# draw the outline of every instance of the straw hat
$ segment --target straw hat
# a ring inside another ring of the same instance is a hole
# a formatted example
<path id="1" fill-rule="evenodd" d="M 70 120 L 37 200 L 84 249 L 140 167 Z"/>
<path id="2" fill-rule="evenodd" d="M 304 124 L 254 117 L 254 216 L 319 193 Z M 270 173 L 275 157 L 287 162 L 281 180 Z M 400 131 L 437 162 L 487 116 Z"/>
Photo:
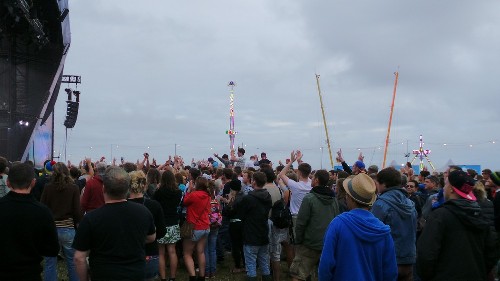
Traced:
<path id="1" fill-rule="evenodd" d="M 348 178 L 343 182 L 343 186 L 347 194 L 357 202 L 364 205 L 372 206 L 376 198 L 376 187 L 375 183 L 371 178 L 371 177 L 363 173 L 362 173 L 350 178 Z"/>

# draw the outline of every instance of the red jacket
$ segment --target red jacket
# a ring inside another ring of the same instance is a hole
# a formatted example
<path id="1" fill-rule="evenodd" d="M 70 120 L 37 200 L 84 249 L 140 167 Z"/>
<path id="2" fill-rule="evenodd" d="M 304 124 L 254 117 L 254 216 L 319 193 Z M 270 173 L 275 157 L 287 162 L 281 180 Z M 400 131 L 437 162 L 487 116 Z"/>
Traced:
<path id="1" fill-rule="evenodd" d="M 210 198 L 209 194 L 205 191 L 194 191 L 190 193 L 186 193 L 184 197 L 183 203 L 187 208 L 187 212 L 186 221 L 194 224 L 194 230 L 206 230 L 210 228 L 209 215 L 211 206 L 210 203 Z"/>
<path id="2" fill-rule="evenodd" d="M 81 198 L 81 207 L 83 212 L 88 212 L 95 209 L 99 208 L 105 204 L 104 200 L 103 191 L 103 183 L 102 179 L 99 175 L 95 175 L 92 179 L 89 179 L 86 183 L 84 191 Z"/>

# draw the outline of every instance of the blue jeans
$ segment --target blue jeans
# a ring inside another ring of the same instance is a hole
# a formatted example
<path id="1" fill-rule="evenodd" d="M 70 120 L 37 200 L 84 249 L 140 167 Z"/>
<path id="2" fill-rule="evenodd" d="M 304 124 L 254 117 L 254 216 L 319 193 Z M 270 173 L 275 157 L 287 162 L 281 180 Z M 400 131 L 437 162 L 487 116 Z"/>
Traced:
<path id="1" fill-rule="evenodd" d="M 146 257 L 145 276 L 145 280 L 153 280 L 159 273 L 159 256 L 157 255 L 153 256 L 148 256 Z"/>
<path id="2" fill-rule="evenodd" d="M 72 247 L 73 240 L 75 235 L 75 228 L 57 228 L 59 243 L 62 248 L 64 254 L 69 277 L 70 281 L 79 281 L 76 271 L 75 265 L 73 261 L 74 254 L 74 250 Z M 57 257 L 45 257 L 44 272 L 44 280 L 49 281 L 54 281 L 58 280 L 57 275 Z"/>
<path id="3" fill-rule="evenodd" d="M 206 262 L 205 273 L 205 277 L 209 273 L 213 274 L 216 273 L 216 267 L 217 261 L 216 248 L 218 233 L 219 228 L 214 228 L 216 229 L 211 229 L 207 239 L 207 242 L 205 246 L 205 256 Z"/>
<path id="4" fill-rule="evenodd" d="M 257 268 L 257 261 L 263 275 L 270 275 L 270 267 L 269 246 L 268 244 L 261 246 L 244 245 L 244 253 L 246 266 L 247 276 L 250 277 L 256 277 L 257 275 L 256 266 Z"/>

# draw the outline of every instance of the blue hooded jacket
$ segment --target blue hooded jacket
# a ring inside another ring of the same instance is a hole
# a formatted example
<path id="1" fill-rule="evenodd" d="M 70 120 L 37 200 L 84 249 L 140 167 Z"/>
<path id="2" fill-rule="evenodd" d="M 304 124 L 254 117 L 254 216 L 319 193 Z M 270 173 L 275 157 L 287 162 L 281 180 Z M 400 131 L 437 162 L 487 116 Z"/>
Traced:
<path id="1" fill-rule="evenodd" d="M 391 235 L 394 242 L 396 253 L 397 263 L 402 265 L 413 264 L 416 262 L 416 239 L 417 213 L 415 207 L 414 202 L 409 199 L 405 190 L 398 187 L 392 187 L 394 188 L 389 188 L 377 198 L 371 210 L 372 213 L 385 224 L 391 228 Z"/>
<path id="2" fill-rule="evenodd" d="M 329 226 L 325 235 L 324 245 L 319 264 L 318 275 L 320 281 L 333 280 L 351 280 L 355 281 L 360 280 L 368 281 L 373 280 L 385 281 L 396 280 L 398 273 L 393 240 L 390 234 L 390 228 L 375 217 L 369 211 L 361 209 L 354 209 L 350 211 L 342 213 L 333 219 Z"/>

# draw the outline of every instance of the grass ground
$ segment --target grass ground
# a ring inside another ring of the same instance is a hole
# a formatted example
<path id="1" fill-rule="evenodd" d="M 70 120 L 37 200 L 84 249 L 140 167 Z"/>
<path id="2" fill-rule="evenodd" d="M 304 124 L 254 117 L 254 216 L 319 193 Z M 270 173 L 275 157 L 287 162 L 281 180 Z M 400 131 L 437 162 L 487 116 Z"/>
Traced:
<path id="1" fill-rule="evenodd" d="M 217 268 L 217 275 L 213 278 L 207 280 L 218 281 L 223 281 L 236 280 L 234 281 L 245 280 L 245 273 L 232 274 L 231 270 L 233 267 L 231 255 L 227 254 L 225 259 L 222 263 L 218 263 Z M 66 266 L 64 260 L 58 260 L 58 281 L 68 281 Z M 180 261 L 176 279 L 180 281 L 188 280 L 188 276 L 183 264 L 182 261 Z M 282 261 L 281 264 L 281 271 L 280 280 L 290 280 L 288 276 L 288 270 L 286 262 Z M 167 267 L 167 275 L 169 271 Z"/>

